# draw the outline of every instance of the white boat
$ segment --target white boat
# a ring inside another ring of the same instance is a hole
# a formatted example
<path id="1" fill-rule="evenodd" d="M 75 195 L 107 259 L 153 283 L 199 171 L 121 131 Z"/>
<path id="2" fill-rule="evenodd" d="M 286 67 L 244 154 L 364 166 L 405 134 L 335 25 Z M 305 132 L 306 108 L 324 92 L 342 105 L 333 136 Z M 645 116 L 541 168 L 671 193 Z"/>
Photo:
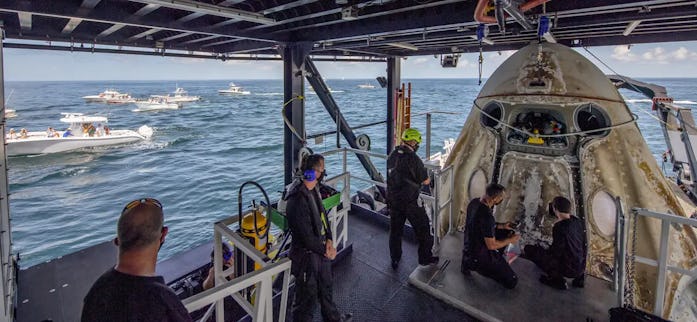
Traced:
<path id="1" fill-rule="evenodd" d="M 238 86 L 231 82 L 228 89 L 220 90 L 218 90 L 219 94 L 224 95 L 230 94 L 233 95 L 249 95 L 251 91 L 244 91 L 242 87 Z"/>
<path id="2" fill-rule="evenodd" d="M 164 99 L 168 103 L 179 103 L 192 102 L 200 100 L 202 98 L 199 96 L 189 96 L 186 90 L 182 89 L 184 88 L 177 87 L 175 91 L 173 96 L 169 95 L 170 94 L 164 95 L 151 95 L 151 97 L 156 98 L 160 98 Z"/>
<path id="3" fill-rule="evenodd" d="M 328 88 L 330 93 L 340 93 L 345 92 L 342 90 L 334 90 L 329 87 L 326 88 Z M 316 94 L 316 93 L 313 87 L 311 86 L 310 86 L 307 88 L 309 93 Z"/>
<path id="4" fill-rule="evenodd" d="M 374 89 L 375 87 L 374 85 L 367 83 L 365 84 L 359 84 L 358 87 L 364 89 Z"/>
<path id="5" fill-rule="evenodd" d="M 108 89 L 103 92 L 97 95 L 84 96 L 83 98 L 87 102 L 95 102 L 104 103 L 117 104 L 130 103 L 134 101 L 134 100 L 129 94 L 125 93 L 121 93 L 112 89 Z"/>
<path id="6" fill-rule="evenodd" d="M 147 100 L 139 101 L 135 101 L 134 103 L 138 108 L 131 111 L 136 112 L 157 111 L 160 110 L 173 110 L 181 108 L 180 103 L 176 103 L 168 102 L 165 98 L 159 97 L 152 97 Z"/>
<path id="7" fill-rule="evenodd" d="M 64 131 L 54 131 L 49 135 L 48 131 L 32 132 L 19 131 L 20 133 L 11 132 L 6 135 L 7 149 L 8 156 L 30 155 L 62 152 L 84 148 L 131 143 L 140 141 L 152 136 L 153 130 L 144 124 L 137 131 L 127 130 L 109 130 L 106 125 L 108 121 L 106 117 L 98 116 L 86 116 L 81 113 L 61 113 L 65 116 L 59 120 L 70 126 Z"/>

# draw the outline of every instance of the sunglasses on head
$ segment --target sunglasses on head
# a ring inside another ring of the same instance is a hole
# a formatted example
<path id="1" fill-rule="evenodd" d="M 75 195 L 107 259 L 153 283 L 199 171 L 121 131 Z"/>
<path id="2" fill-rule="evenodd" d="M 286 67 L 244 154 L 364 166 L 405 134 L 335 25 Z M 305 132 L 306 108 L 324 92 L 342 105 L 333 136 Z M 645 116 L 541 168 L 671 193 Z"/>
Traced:
<path id="1" fill-rule="evenodd" d="M 134 208 L 142 204 L 153 205 L 159 208 L 159 209 L 163 209 L 161 202 L 153 198 L 140 198 L 142 199 L 137 199 L 130 202 L 126 205 L 122 211 L 122 215 L 124 215 Z"/>

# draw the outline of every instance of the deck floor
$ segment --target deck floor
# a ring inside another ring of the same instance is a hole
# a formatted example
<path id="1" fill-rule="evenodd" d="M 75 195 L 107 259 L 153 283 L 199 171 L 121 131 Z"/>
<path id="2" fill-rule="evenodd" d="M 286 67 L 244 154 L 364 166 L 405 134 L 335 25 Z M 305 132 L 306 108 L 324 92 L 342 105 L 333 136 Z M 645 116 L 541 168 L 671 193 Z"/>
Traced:
<path id="1" fill-rule="evenodd" d="M 334 299 L 342 313 L 352 313 L 354 321 L 477 321 L 464 312 L 431 296 L 409 284 L 409 274 L 417 267 L 416 244 L 406 238 L 403 242 L 403 258 L 397 271 L 391 269 L 388 242 L 387 227 L 353 214 L 349 218 L 349 239 L 353 245 L 353 252 L 342 261 L 333 266 L 334 284 Z M 319 308 L 315 315 L 315 321 L 321 321 Z"/>
<path id="2" fill-rule="evenodd" d="M 436 275 L 437 269 L 415 269 L 410 276 L 410 282 L 422 290 L 459 308 L 477 318 L 486 321 L 609 321 L 608 309 L 616 305 L 616 297 L 608 282 L 592 277 L 586 277 L 585 288 L 570 288 L 564 291 L 545 286 L 538 281 L 542 271 L 532 262 L 518 257 L 511 265 L 519 277 L 519 282 L 515 289 L 509 291 L 492 280 L 473 271 L 468 277 L 460 273 L 460 265 L 463 233 L 444 236 L 441 242 L 441 264 L 446 260 L 452 260 L 443 273 Z"/>

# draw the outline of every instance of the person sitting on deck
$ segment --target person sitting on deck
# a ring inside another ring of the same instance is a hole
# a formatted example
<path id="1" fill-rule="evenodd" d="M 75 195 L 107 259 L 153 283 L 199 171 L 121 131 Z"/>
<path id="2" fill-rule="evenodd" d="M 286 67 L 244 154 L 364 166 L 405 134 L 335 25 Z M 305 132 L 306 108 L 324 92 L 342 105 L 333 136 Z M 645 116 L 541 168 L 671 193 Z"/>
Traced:
<path id="1" fill-rule="evenodd" d="M 202 285 L 203 290 L 206 290 L 215 287 L 215 268 L 213 264 L 214 262 L 214 250 L 211 253 L 211 266 L 205 279 Z M 233 267 L 234 261 L 233 257 L 233 253 L 230 248 L 227 244 L 223 243 L 222 245 L 223 265 L 223 271 Z M 226 278 L 229 280 L 235 277 L 232 273 Z"/>
<path id="2" fill-rule="evenodd" d="M 518 277 L 512 269 L 500 250 L 512 243 L 516 243 L 520 239 L 520 235 L 512 232 L 512 223 L 496 223 L 492 212 L 493 207 L 501 203 L 505 196 L 505 188 L 499 184 L 492 183 L 487 185 L 484 197 L 472 199 L 467 208 L 465 233 L 461 271 L 468 275 L 470 270 L 474 270 L 481 274 L 498 282 L 508 289 L 512 289 L 517 285 Z M 505 237 L 497 237 L 497 229 L 508 232 Z"/>
<path id="3" fill-rule="evenodd" d="M 48 127 L 47 132 L 47 137 L 49 138 L 56 137 L 60 137 L 60 134 L 55 131 L 56 130 L 51 127 Z"/>
<path id="4" fill-rule="evenodd" d="M 113 241 L 118 247 L 118 256 L 116 266 L 108 270 L 94 283 L 84 299 L 81 321 L 192 321 L 191 317 L 173 290 L 166 285 L 162 276 L 156 276 L 157 255 L 168 233 L 168 228 L 163 225 L 164 217 L 161 202 L 151 198 L 142 198 L 128 203 L 122 211 L 117 226 L 117 236 Z"/>
<path id="5" fill-rule="evenodd" d="M 72 131 L 72 129 L 70 128 L 68 128 L 64 131 L 63 136 L 64 137 L 66 137 L 73 136 Z"/>
<path id="6" fill-rule="evenodd" d="M 22 128 L 20 131 L 20 137 L 21 139 L 25 139 L 28 138 L 28 133 L 26 129 L 27 128 Z"/>
<path id="7" fill-rule="evenodd" d="M 104 131 L 103 127 L 101 123 L 98 123 L 97 127 L 96 128 L 96 135 L 98 136 L 102 136 L 104 135 Z"/>
<path id="8" fill-rule="evenodd" d="M 550 249 L 545 249 L 538 245 L 525 245 L 523 257 L 532 261 L 546 273 L 540 277 L 540 282 L 555 288 L 564 290 L 568 288 L 564 277 L 573 278 L 572 286 L 577 287 L 584 287 L 584 281 L 587 251 L 585 224 L 583 220 L 570 214 L 571 210 L 571 202 L 563 197 L 557 195 L 550 204 L 550 215 L 557 219 L 553 227 L 553 241 Z"/>
<path id="9" fill-rule="evenodd" d="M 104 130 L 104 135 L 110 135 L 110 128 L 105 124 L 103 128 Z"/>
<path id="10" fill-rule="evenodd" d="M 16 131 L 12 128 L 11 128 L 9 132 L 8 137 L 10 139 L 16 139 L 17 137 Z"/>

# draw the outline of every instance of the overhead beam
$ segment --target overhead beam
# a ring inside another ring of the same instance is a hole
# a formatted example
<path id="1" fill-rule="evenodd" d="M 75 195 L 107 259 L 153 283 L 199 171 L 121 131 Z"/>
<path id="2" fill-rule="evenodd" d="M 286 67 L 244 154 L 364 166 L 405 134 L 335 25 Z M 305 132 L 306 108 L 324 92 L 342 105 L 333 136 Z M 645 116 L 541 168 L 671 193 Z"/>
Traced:
<path id="1" fill-rule="evenodd" d="M 215 35 L 214 36 L 210 36 L 196 39 L 189 40 L 184 42 L 179 43 L 181 44 L 191 44 L 195 43 L 208 41 L 220 37 Z"/>
<path id="2" fill-rule="evenodd" d="M 265 38 L 258 37 L 259 33 L 250 33 L 241 31 L 237 28 L 213 28 L 210 26 L 196 27 L 184 26 L 168 19 L 170 17 L 162 16 L 150 17 L 146 19 L 125 11 L 121 5 L 101 6 L 87 13 L 79 12 L 76 7 L 71 7 L 65 4 L 52 1 L 45 3 L 30 2 L 19 0 L 4 0 L 0 2 L 0 12 L 7 12 L 16 13 L 25 12 L 34 15 L 48 17 L 68 19 L 77 18 L 82 20 L 115 25 L 129 26 L 145 28 L 161 28 L 159 29 L 180 32 L 192 32 L 205 35 L 215 35 L 225 37 L 229 37 L 233 35 L 237 38 L 254 40 L 262 42 L 270 42 L 274 43 L 278 41 L 267 38 L 269 33 L 263 33 Z M 108 28 L 106 33 L 100 35 L 100 37 L 105 37 L 109 34 L 113 33 L 115 30 Z M 94 39 L 82 39 L 81 41 L 91 41 Z"/>
<path id="3" fill-rule="evenodd" d="M 185 32 L 184 32 L 175 35 L 164 38 L 159 39 L 159 41 L 161 41 L 165 42 L 174 40 L 192 35 L 195 33 Z"/>
<path id="4" fill-rule="evenodd" d="M 274 7 L 263 10 L 262 13 L 265 15 L 269 15 L 269 14 L 294 8 L 312 3 L 319 1 L 317 0 L 300 0 L 288 3 Z"/>
<path id="5" fill-rule="evenodd" d="M 161 29 L 153 28 L 140 33 L 130 37 L 130 38 L 127 39 L 127 41 L 133 41 L 137 39 L 142 38 L 155 33 L 161 31 Z"/>
<path id="6" fill-rule="evenodd" d="M 131 0 L 129 1 L 158 5 L 164 7 L 187 11 L 193 12 L 197 12 L 209 15 L 227 18 L 232 18 L 240 20 L 263 24 L 275 23 L 275 20 L 268 18 L 263 15 L 251 12 L 215 5 L 189 0 Z"/>
<path id="7" fill-rule="evenodd" d="M 171 52 L 162 52 L 122 49 L 104 48 L 98 48 L 48 45 L 5 42 L 2 47 L 17 49 L 44 50 L 75 52 L 104 53 L 151 56 L 156 56 L 203 59 L 220 60 L 219 56 Z M 368 58 L 344 58 L 338 57 L 334 58 L 322 57 L 314 57 L 312 61 L 341 62 L 356 62 L 375 63 L 384 62 L 384 59 Z M 265 56 L 228 56 L 225 60 L 256 61 L 279 61 L 283 58 L 276 56 L 270 56 L 272 53 L 264 53 Z"/>
<path id="8" fill-rule="evenodd" d="M 137 11 L 134 15 L 139 16 L 144 16 L 154 11 L 159 8 L 160 8 L 160 6 L 155 4 L 147 4 Z"/>
<path id="9" fill-rule="evenodd" d="M 66 24 L 62 30 L 62 34 L 70 34 L 82 21 L 82 19 L 75 18 L 71 18 Z M 79 11 L 88 12 L 94 8 L 101 0 L 83 0 L 81 5 Z"/>

